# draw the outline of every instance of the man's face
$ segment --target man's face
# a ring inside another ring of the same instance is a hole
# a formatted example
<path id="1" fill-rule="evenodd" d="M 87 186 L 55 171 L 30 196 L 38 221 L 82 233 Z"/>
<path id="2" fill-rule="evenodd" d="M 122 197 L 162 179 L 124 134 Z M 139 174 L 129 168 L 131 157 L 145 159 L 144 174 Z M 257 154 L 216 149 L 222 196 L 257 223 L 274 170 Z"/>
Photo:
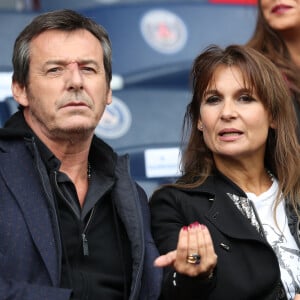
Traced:
<path id="1" fill-rule="evenodd" d="M 39 35 L 31 41 L 30 48 L 29 85 L 25 88 L 20 88 L 17 83 L 13 83 L 13 90 L 17 91 L 15 97 L 18 102 L 25 107 L 24 112 L 26 120 L 34 131 L 50 138 L 70 138 L 74 135 L 88 136 L 92 134 L 100 119 L 107 104 L 111 104 L 111 90 L 107 85 L 103 60 L 103 51 L 99 40 L 89 32 L 85 30 L 79 30 L 68 32 L 57 30 L 49 30 Z"/>

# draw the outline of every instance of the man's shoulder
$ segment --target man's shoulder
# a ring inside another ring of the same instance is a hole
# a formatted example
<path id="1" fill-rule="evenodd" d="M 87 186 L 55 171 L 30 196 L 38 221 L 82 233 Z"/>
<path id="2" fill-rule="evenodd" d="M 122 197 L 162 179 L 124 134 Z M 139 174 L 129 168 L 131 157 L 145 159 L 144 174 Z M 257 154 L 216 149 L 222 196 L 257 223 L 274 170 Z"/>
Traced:
<path id="1" fill-rule="evenodd" d="M 14 150 L 15 153 L 19 147 L 24 147 L 24 140 L 25 136 L 24 133 L 18 132 L 12 129 L 1 128 L 0 131 L 0 152 L 9 152 L 10 150 Z"/>
<path id="2" fill-rule="evenodd" d="M 19 142 L 24 141 L 24 138 L 30 138 L 32 137 L 32 133 L 29 128 L 25 121 L 25 120 L 21 111 L 19 111 L 12 115 L 3 128 L 0 128 L 0 143 L 3 145 L 7 145 L 9 146 L 15 143 Z"/>

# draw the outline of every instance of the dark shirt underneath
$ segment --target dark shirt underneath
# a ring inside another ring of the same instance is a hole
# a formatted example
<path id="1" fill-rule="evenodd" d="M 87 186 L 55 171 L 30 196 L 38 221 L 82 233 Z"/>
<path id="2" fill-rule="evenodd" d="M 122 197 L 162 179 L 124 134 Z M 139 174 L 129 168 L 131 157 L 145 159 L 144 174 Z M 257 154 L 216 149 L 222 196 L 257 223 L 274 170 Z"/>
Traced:
<path id="1" fill-rule="evenodd" d="M 128 298 L 131 280 L 131 259 L 130 244 L 126 233 L 116 213 L 115 208 L 111 199 L 110 190 L 114 182 L 111 177 L 105 175 L 105 170 L 97 169 L 97 165 L 92 163 L 92 175 L 89 184 L 89 188 L 82 209 L 80 206 L 75 187 L 66 174 L 56 171 L 61 163 L 47 150 L 43 149 L 42 156 L 49 172 L 52 186 L 55 195 L 60 226 L 63 250 L 61 281 L 61 287 L 71 288 L 74 293 L 73 299 L 92 299 L 119 300 Z"/>

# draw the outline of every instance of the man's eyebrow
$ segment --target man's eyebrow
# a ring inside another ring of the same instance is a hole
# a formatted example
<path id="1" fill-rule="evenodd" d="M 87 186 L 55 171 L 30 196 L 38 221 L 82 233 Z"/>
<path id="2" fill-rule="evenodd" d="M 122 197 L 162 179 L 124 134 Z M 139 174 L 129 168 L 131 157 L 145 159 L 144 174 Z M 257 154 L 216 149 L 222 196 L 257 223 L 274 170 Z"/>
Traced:
<path id="1" fill-rule="evenodd" d="M 74 62 L 78 63 L 78 65 L 91 65 L 91 64 L 96 66 L 99 67 L 99 63 L 92 59 L 90 59 L 72 60 L 72 61 L 56 59 L 52 60 L 49 60 L 45 62 L 45 65 L 58 65 L 65 66 L 71 63 L 75 63 Z"/>
<path id="2" fill-rule="evenodd" d="M 92 59 L 84 59 L 77 61 L 79 65 L 92 65 L 99 66 L 99 63 L 96 61 Z"/>
<path id="3" fill-rule="evenodd" d="M 58 59 L 56 60 L 50 60 L 46 61 L 44 65 L 67 65 L 68 63 L 69 62 L 62 60 L 58 60 Z"/>

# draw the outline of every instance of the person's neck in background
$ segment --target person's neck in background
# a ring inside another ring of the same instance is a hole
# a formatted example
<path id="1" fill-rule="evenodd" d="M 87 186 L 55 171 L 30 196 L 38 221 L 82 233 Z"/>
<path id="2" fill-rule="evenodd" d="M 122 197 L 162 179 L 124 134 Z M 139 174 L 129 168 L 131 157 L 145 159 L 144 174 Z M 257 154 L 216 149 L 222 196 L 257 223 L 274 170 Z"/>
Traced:
<path id="1" fill-rule="evenodd" d="M 300 27 L 298 30 L 288 31 L 282 33 L 282 38 L 283 38 L 285 42 L 289 52 L 292 60 L 300 70 Z"/>

